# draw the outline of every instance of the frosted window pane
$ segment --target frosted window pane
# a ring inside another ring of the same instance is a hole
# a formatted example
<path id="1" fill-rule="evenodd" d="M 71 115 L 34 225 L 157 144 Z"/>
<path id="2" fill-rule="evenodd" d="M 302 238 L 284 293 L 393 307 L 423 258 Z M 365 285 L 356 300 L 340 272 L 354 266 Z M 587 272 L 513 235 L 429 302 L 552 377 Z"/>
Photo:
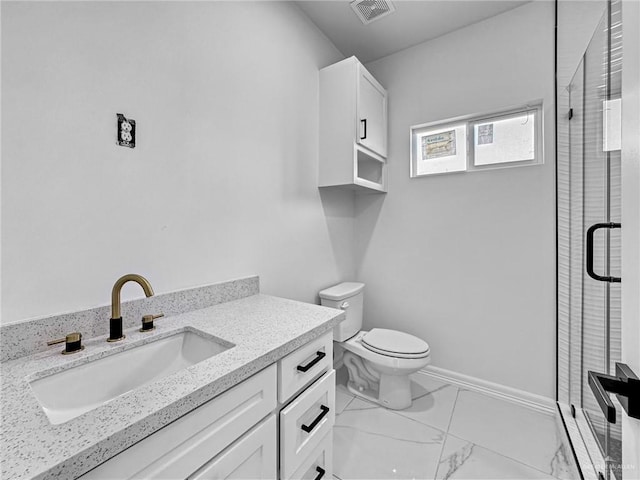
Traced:
<path id="1" fill-rule="evenodd" d="M 416 134 L 417 140 L 416 147 L 416 175 L 420 175 L 461 171 L 466 170 L 467 156 L 466 124 L 461 124 L 457 125 L 451 125 L 445 128 L 440 128 L 425 130 Z"/>
<path id="2" fill-rule="evenodd" d="M 496 120 L 490 122 L 474 124 L 475 147 L 474 164 L 477 166 L 531 160 L 535 160 L 535 112 L 529 112 L 524 114 Z"/>

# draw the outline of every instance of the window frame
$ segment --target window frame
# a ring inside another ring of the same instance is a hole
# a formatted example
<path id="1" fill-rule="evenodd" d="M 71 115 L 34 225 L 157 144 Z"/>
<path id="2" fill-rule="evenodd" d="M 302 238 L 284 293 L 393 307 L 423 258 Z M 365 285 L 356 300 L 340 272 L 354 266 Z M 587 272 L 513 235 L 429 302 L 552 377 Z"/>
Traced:
<path id="1" fill-rule="evenodd" d="M 540 165 L 544 164 L 543 133 L 543 102 L 539 100 L 533 102 L 484 114 L 474 114 L 411 126 L 410 131 L 410 178 L 416 178 L 441 175 L 526 166 Z M 475 165 L 476 140 L 475 135 L 475 126 L 481 124 L 519 116 L 529 112 L 534 112 L 534 159 L 520 160 L 482 165 Z M 466 169 L 433 173 L 416 173 L 419 159 L 417 139 L 428 130 L 439 130 L 465 123 L 466 141 Z"/>
<path id="2" fill-rule="evenodd" d="M 411 128 L 411 167 L 410 177 L 414 178 L 425 176 L 434 175 L 451 174 L 464 172 L 468 169 L 469 149 L 469 136 L 468 123 L 463 119 L 459 118 L 455 118 L 439 122 L 420 125 Z M 428 130 L 445 131 L 449 129 L 453 129 L 464 124 L 465 141 L 464 139 L 466 156 L 465 163 L 465 168 L 461 169 L 435 173 L 427 173 L 417 174 L 418 149 L 418 144 L 417 139 L 421 137 L 424 130 Z"/>

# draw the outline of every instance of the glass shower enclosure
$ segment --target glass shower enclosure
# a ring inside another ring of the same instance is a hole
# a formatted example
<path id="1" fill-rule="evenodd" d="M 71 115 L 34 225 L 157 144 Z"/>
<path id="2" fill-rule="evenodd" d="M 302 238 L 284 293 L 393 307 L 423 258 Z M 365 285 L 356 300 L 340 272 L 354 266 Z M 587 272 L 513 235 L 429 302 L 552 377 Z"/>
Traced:
<path id="1" fill-rule="evenodd" d="M 607 479 L 614 478 L 621 480 L 621 422 L 610 423 L 603 414 L 589 385 L 588 372 L 593 371 L 614 374 L 614 366 L 621 354 L 620 222 L 621 208 L 621 156 L 618 136 L 615 123 L 620 106 L 622 54 L 621 0 L 602 2 L 602 16 L 568 85 L 557 85 L 558 107 L 557 169 L 558 307 L 558 402 L 567 406 L 573 421 L 577 426 L 598 474 Z"/>

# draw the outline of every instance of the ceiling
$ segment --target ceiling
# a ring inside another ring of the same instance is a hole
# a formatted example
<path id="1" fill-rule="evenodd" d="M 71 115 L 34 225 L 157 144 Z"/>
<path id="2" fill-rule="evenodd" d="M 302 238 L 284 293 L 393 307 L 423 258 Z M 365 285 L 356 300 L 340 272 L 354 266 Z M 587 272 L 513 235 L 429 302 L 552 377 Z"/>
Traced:
<path id="1" fill-rule="evenodd" d="M 332 1 L 299 1 L 295 2 L 312 21 L 335 45 L 346 56 L 355 55 L 363 63 L 372 61 L 504 12 L 528 2 L 520 0 L 427 0 L 393 1 L 396 11 L 367 25 L 363 25 L 351 8 L 348 0 Z"/>

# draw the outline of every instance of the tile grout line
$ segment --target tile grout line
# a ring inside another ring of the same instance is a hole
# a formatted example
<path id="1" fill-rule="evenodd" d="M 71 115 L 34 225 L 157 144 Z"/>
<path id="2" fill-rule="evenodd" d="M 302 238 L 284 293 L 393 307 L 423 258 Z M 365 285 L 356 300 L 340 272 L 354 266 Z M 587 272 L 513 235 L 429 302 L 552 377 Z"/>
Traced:
<path id="1" fill-rule="evenodd" d="M 456 388 L 456 397 L 453 403 L 453 407 L 450 416 L 449 422 L 445 430 L 436 427 L 419 421 L 413 418 L 403 415 L 397 411 L 386 408 L 365 398 L 354 396 L 353 397 L 349 404 L 355 399 L 358 398 L 374 407 L 370 409 L 380 409 L 415 423 L 422 427 L 426 427 L 443 433 L 442 445 L 436 468 L 436 475 L 439 468 L 439 461 L 441 458 L 448 431 L 450 426 L 457 401 L 461 388 L 455 385 L 442 382 L 446 384 L 441 387 L 438 387 L 438 390 L 448 387 Z M 428 392 L 423 395 L 412 400 L 412 401 L 423 397 L 432 393 L 433 392 Z M 348 404 L 343 411 L 343 413 L 347 411 Z M 369 409 L 357 409 L 360 410 L 371 410 Z M 355 411 L 354 409 L 349 411 Z M 390 438 L 394 437 L 387 437 Z"/>
<path id="2" fill-rule="evenodd" d="M 440 431 L 446 434 L 450 425 L 447 425 L 446 430 L 428 423 L 425 423 L 408 416 L 403 415 L 401 410 L 395 410 L 387 408 L 366 398 L 360 397 L 356 395 L 352 395 L 353 397 L 351 401 L 347 405 L 343 411 L 343 414 L 347 409 L 349 404 L 356 398 L 373 406 L 371 408 L 353 409 L 349 411 L 361 411 L 366 410 L 381 409 L 387 412 L 394 414 L 403 418 L 419 424 L 420 425 Z M 455 404 L 460 388 L 452 384 L 445 383 L 441 386 L 432 391 L 427 392 L 419 396 L 412 398 L 412 402 L 449 387 L 456 388 L 456 398 L 453 403 L 455 409 Z M 453 415 L 453 407 L 451 415 Z M 451 421 L 451 417 L 449 422 Z"/>
<path id="3" fill-rule="evenodd" d="M 355 409 L 358 410 L 374 410 L 379 409 L 396 415 L 416 423 L 423 427 L 434 429 L 443 433 L 442 439 L 442 443 L 433 478 L 437 478 L 439 471 L 442 466 L 443 457 L 448 436 L 462 441 L 470 445 L 477 447 L 504 459 L 545 476 L 551 480 L 562 480 L 553 474 L 553 468 L 551 473 L 495 450 L 476 443 L 453 434 L 449 433 L 457 407 L 460 393 L 467 390 L 459 386 L 448 384 L 436 389 L 438 391 L 450 386 L 456 388 L 456 393 L 448 423 L 444 432 L 440 429 L 433 426 L 403 415 L 400 411 L 391 410 L 367 399 L 351 394 L 348 402 L 346 403 L 342 413 L 344 413 L 356 398 L 360 399 L 372 408 Z M 424 397 L 435 392 L 428 392 L 413 399 L 414 400 Z M 399 439 L 382 434 L 381 436 L 399 440 L 406 441 L 406 439 Z M 342 480 L 339 476 L 334 475 L 336 480 Z M 373 432 L 364 432 L 366 433 L 373 434 Z"/>
<path id="4" fill-rule="evenodd" d="M 351 399 L 347 402 L 342 410 L 339 415 L 345 412 L 350 404 L 351 404 L 356 397 L 352 395 L 351 394 Z"/>
<path id="5" fill-rule="evenodd" d="M 473 442 L 456 435 L 448 433 L 447 435 L 449 435 L 459 440 L 469 443 L 482 449 L 488 451 L 505 459 L 509 460 L 518 464 L 546 475 L 551 478 L 559 479 L 553 475 L 538 468 L 529 464 L 523 462 L 523 461 L 510 457 L 505 454 L 492 449 L 482 445 Z"/>
<path id="6" fill-rule="evenodd" d="M 539 467 L 521 460 L 509 456 L 501 452 L 483 444 L 475 442 L 457 435 L 449 433 L 449 431 L 453 417 L 453 412 L 447 432 L 448 435 L 472 444 L 512 461 L 546 475 L 551 478 L 559 478 L 553 475 L 553 468 L 550 473 Z M 459 387 L 459 392 L 469 392 L 472 394 L 479 395 L 486 398 L 492 398 L 492 397 L 481 392 L 466 389 Z M 492 399 L 498 401 L 509 402 L 504 400 L 494 398 Z M 537 414 L 541 412 L 527 412 L 530 413 Z M 459 395 L 456 399 L 456 405 L 459 398 Z M 455 410 L 455 404 L 454 406 L 454 412 Z"/>
<path id="7" fill-rule="evenodd" d="M 412 398 L 412 401 L 418 400 L 423 398 L 427 396 L 427 395 L 431 395 L 437 392 L 444 390 L 446 388 L 451 387 L 458 388 L 451 384 L 445 384 L 431 391 L 427 391 L 427 392 L 421 395 L 419 395 L 414 398 Z"/>
<path id="8" fill-rule="evenodd" d="M 389 434 L 373 432 L 368 430 L 365 430 L 360 427 L 348 425 L 333 425 L 337 428 L 354 430 L 361 433 L 377 437 L 381 437 L 393 440 L 399 442 L 409 443 L 419 445 L 430 445 L 439 442 L 435 441 L 425 441 L 415 440 L 404 438 L 400 438 Z M 438 432 L 442 432 L 438 430 Z"/>
<path id="9" fill-rule="evenodd" d="M 453 406 L 448 424 L 445 432 L 439 457 L 434 478 L 438 478 L 437 477 L 440 467 L 442 461 L 442 457 L 444 453 L 444 449 L 449 433 L 449 431 L 455 410 L 459 395 L 460 391 L 460 387 L 454 387 L 457 388 L 456 397 L 454 401 Z"/>
<path id="10" fill-rule="evenodd" d="M 455 387 L 457 388 L 456 397 L 454 401 L 453 406 L 448 424 L 447 425 L 446 432 L 448 435 L 452 421 L 455 411 L 457 404 L 457 403 L 461 389 L 460 387 Z"/>
<path id="11" fill-rule="evenodd" d="M 344 407 L 340 413 L 335 413 L 338 415 L 342 415 L 345 411 L 346 413 L 347 409 L 355 399 L 357 397 L 347 390 L 347 395 L 348 395 L 352 398 L 346 403 L 345 403 Z"/>
<path id="12" fill-rule="evenodd" d="M 402 419 L 416 423 L 420 426 L 430 428 L 446 434 L 446 431 L 438 427 L 422 422 L 410 417 L 404 415 L 399 411 L 386 408 L 381 405 L 364 398 L 354 397 L 366 402 L 372 406 L 372 408 L 366 408 L 354 409 L 348 410 L 352 412 L 357 411 L 375 410 L 380 409 L 394 415 L 402 418 Z M 347 411 L 345 406 L 343 413 Z"/>

